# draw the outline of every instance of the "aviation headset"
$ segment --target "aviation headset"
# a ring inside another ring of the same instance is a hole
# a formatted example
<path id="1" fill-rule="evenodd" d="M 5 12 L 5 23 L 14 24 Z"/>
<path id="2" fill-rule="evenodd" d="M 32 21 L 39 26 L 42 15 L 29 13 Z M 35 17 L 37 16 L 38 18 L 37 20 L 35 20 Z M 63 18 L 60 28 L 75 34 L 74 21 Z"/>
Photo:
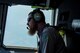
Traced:
<path id="1" fill-rule="evenodd" d="M 45 22 L 45 17 L 42 11 L 39 10 L 41 9 L 37 9 L 33 10 L 33 11 L 29 13 L 28 18 L 28 22 L 32 19 L 37 23 L 41 21 Z"/>

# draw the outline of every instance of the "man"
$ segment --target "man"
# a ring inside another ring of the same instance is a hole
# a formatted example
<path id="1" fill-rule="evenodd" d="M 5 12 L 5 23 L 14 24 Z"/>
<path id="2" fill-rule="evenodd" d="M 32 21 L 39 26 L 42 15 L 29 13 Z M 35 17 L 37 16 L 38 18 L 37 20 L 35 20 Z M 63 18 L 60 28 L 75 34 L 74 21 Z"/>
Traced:
<path id="1" fill-rule="evenodd" d="M 33 10 L 33 11 L 29 13 L 28 18 L 29 34 L 34 35 L 36 31 L 39 37 L 39 41 L 40 39 L 39 44 L 39 49 L 38 53 L 65 53 L 65 45 L 63 40 L 62 37 L 55 32 L 56 31 L 53 27 L 49 27 L 49 24 L 46 24 L 45 19 L 45 17 L 42 11 L 39 10 L 41 9 L 37 9 Z"/>

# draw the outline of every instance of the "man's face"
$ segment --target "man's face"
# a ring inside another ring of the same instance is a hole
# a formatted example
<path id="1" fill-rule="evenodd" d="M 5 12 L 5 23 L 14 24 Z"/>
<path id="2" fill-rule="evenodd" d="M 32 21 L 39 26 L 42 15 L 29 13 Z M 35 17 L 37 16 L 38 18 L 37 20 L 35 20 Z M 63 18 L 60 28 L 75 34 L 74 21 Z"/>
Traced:
<path id="1" fill-rule="evenodd" d="M 35 22 L 32 18 L 28 23 L 29 29 L 29 33 L 30 35 L 34 35 L 37 30 L 37 27 Z"/>

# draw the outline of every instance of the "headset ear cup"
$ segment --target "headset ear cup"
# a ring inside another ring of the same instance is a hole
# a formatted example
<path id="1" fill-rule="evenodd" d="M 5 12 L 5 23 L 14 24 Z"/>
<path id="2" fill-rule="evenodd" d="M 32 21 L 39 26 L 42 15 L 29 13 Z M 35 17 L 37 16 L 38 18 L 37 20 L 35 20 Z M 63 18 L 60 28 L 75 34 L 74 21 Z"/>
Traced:
<path id="1" fill-rule="evenodd" d="M 41 16 L 40 13 L 35 13 L 34 16 L 35 21 L 38 22 L 41 20 Z"/>

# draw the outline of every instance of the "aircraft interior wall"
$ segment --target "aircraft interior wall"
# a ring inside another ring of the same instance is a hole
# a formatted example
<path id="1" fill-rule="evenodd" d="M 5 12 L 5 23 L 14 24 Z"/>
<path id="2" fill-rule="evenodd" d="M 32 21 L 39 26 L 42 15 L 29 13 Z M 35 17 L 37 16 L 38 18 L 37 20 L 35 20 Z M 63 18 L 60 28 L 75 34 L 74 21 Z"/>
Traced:
<path id="1" fill-rule="evenodd" d="M 80 39 L 80 30 L 79 32 L 80 28 L 79 27 L 77 31 L 76 28 L 72 28 L 72 21 L 76 19 L 79 20 L 80 20 L 80 9 L 79 11 L 80 8 L 79 3 L 80 5 L 79 1 L 75 0 L 64 0 L 64 1 L 59 7 L 59 15 L 58 13 L 59 17 L 58 15 L 58 20 L 57 24 L 59 25 L 60 24 L 64 24 L 65 22 L 65 26 L 67 30 L 66 31 L 67 45 L 68 53 L 79 53 L 80 51 L 79 52 L 80 49 L 77 48 L 80 48 L 80 43 L 79 45 Z M 78 24 L 80 24 L 79 22 Z M 77 32 L 78 32 L 78 33 L 77 34 Z"/>
<path id="2" fill-rule="evenodd" d="M 0 53 L 36 53 L 36 51 L 32 51 L 25 49 L 27 50 L 23 49 L 25 50 L 17 49 L 8 49 L 0 48 Z"/>

